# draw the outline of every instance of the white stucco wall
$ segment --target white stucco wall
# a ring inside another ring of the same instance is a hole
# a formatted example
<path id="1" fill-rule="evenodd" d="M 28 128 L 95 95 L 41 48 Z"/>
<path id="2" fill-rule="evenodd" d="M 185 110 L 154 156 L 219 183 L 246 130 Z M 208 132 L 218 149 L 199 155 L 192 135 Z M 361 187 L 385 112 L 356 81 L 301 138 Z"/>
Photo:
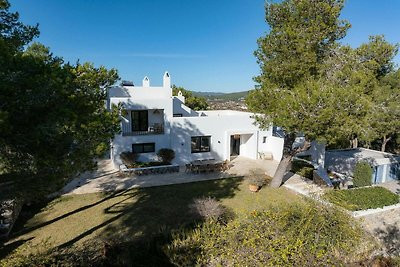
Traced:
<path id="1" fill-rule="evenodd" d="M 282 160 L 283 152 L 284 139 L 282 138 L 277 137 L 273 136 L 268 136 L 265 144 L 263 144 L 262 149 L 259 149 L 263 152 L 267 152 L 272 154 L 273 158 L 273 160 L 278 161 Z M 261 138 L 260 138 L 261 140 L 263 139 Z"/>
<path id="2" fill-rule="evenodd" d="M 132 151 L 132 144 L 147 143 L 155 143 L 155 153 L 141 153 L 138 159 L 140 161 L 150 161 L 157 160 L 157 156 L 156 154 L 159 149 L 164 148 L 171 148 L 170 135 L 168 134 L 152 135 L 130 136 L 126 136 L 116 135 L 112 143 L 112 152 L 114 156 L 114 165 L 117 169 L 122 163 L 119 157 L 120 153 L 126 151 Z"/>
<path id="3" fill-rule="evenodd" d="M 119 158 L 120 152 L 132 150 L 132 144 L 147 143 L 155 143 L 155 153 L 141 153 L 139 159 L 141 161 L 148 161 L 157 159 L 156 152 L 162 148 L 170 148 L 174 150 L 176 155 L 174 163 L 183 164 L 198 159 L 208 159 L 212 158 L 220 160 L 230 159 L 230 143 L 231 135 L 240 135 L 240 155 L 254 159 L 259 158 L 259 152 L 271 152 L 275 160 L 280 160 L 282 156 L 283 139 L 272 136 L 272 127 L 262 132 L 255 124 L 251 113 L 245 112 L 225 110 L 219 111 L 194 111 L 184 105 L 182 98 L 172 96 L 172 91 L 170 84 L 169 76 L 164 75 L 164 87 L 149 87 L 147 80 L 142 81 L 146 87 L 123 86 L 109 89 L 109 104 L 123 104 L 123 108 L 128 111 L 125 121 L 125 129 L 129 129 L 131 119 L 129 114 L 130 110 L 149 110 L 149 123 L 164 123 L 164 134 L 129 136 L 116 135 L 112 143 L 112 153 L 114 160 L 114 164 L 117 168 L 122 163 Z M 191 153 L 191 139 L 195 136 L 211 136 L 210 144 L 211 152 Z M 184 117 L 173 117 L 174 113 L 182 114 Z M 159 109 L 162 114 L 155 114 L 154 109 Z M 262 142 L 263 135 L 267 137 L 266 143 Z"/>
<path id="4" fill-rule="evenodd" d="M 251 117 L 252 114 L 243 112 L 228 112 L 224 111 L 220 113 L 214 111 L 213 116 L 193 117 L 174 117 L 172 121 L 171 142 L 171 146 L 180 157 L 176 162 L 182 164 L 198 159 L 202 159 L 213 158 L 223 160 L 230 158 L 230 139 L 231 135 L 239 134 L 241 137 L 240 154 L 253 159 L 258 159 L 258 152 L 266 151 L 259 145 L 259 136 L 263 135 L 271 137 L 272 129 L 265 131 L 261 131 L 253 124 L 254 120 Z M 211 151 L 203 153 L 191 153 L 191 136 L 211 136 Z M 282 152 L 277 151 L 279 143 L 272 140 L 269 145 L 265 146 L 265 149 L 270 149 L 276 151 L 275 155 L 279 156 Z M 205 114 L 211 114 L 208 110 Z"/>

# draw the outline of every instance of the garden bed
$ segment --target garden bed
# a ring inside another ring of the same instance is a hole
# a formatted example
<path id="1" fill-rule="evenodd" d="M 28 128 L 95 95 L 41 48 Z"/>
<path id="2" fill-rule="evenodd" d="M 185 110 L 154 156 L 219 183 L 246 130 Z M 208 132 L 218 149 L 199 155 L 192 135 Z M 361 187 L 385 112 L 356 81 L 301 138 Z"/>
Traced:
<path id="1" fill-rule="evenodd" d="M 124 165 L 121 166 L 120 171 L 124 173 L 127 173 L 139 175 L 159 174 L 160 174 L 176 172 L 179 172 L 179 165 L 174 164 L 176 165 L 165 165 L 148 167 L 128 168 Z"/>
<path id="2" fill-rule="evenodd" d="M 323 197 L 330 202 L 351 211 L 363 210 L 380 208 L 396 204 L 400 202 L 400 197 L 396 194 L 382 187 L 375 186 L 373 187 L 358 188 L 349 190 L 332 190 L 327 192 Z"/>

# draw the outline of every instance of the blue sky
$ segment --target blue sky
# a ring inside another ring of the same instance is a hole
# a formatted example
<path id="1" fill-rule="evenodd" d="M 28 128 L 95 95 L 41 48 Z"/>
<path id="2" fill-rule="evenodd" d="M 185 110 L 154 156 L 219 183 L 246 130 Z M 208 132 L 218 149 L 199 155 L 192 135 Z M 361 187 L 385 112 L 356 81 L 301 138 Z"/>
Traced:
<path id="1" fill-rule="evenodd" d="M 49 46 L 55 55 L 63 57 L 66 61 L 75 62 L 79 59 L 82 62 L 89 61 L 95 64 L 117 69 L 123 79 L 133 80 L 135 84 L 140 84 L 144 76 L 149 76 L 151 85 L 161 85 L 163 72 L 167 69 L 171 75 L 172 83 L 190 90 L 201 91 L 230 92 L 248 90 L 254 86 L 252 79 L 260 71 L 252 52 L 257 48 L 256 39 L 268 31 L 267 25 L 264 21 L 264 0 L 130 0 L 67 0 L 10 0 L 12 6 L 11 10 L 19 12 L 22 22 L 30 24 L 39 23 L 41 34 L 37 41 Z M 343 42 L 355 47 L 368 40 L 369 35 L 384 34 L 389 42 L 400 43 L 400 0 L 348 0 L 342 14 L 343 18 L 349 20 L 352 26 Z M 400 56 L 396 56 L 395 63 L 400 64 Z"/>

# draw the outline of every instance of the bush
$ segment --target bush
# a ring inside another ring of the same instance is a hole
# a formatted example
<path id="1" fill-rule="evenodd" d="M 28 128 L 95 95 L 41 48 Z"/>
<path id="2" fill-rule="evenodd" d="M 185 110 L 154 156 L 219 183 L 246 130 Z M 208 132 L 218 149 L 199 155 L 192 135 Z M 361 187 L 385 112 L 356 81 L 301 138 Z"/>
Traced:
<path id="1" fill-rule="evenodd" d="M 157 154 L 160 159 L 162 162 L 170 164 L 175 157 L 175 152 L 171 149 L 165 148 L 163 148 L 159 150 Z"/>
<path id="2" fill-rule="evenodd" d="M 332 203 L 352 211 L 370 209 L 378 208 L 399 203 L 399 196 L 386 189 L 382 187 L 370 187 L 366 188 L 359 188 L 348 190 L 331 190 L 324 194 L 324 198 Z"/>
<path id="3" fill-rule="evenodd" d="M 265 186 L 267 182 L 266 178 L 260 175 L 253 175 L 246 178 L 248 184 L 250 185 L 254 185 L 260 187 Z"/>
<path id="4" fill-rule="evenodd" d="M 195 215 L 195 217 L 205 220 L 210 220 L 217 221 L 223 219 L 224 213 L 225 215 L 226 210 L 216 199 L 209 197 L 204 197 L 200 198 L 194 199 L 193 203 L 189 205 L 189 206 L 191 213 Z"/>
<path id="5" fill-rule="evenodd" d="M 132 152 L 127 151 L 120 153 L 120 157 L 123 163 L 124 164 L 128 167 L 135 165 L 136 160 L 137 162 L 138 155 Z"/>
<path id="6" fill-rule="evenodd" d="M 353 183 L 355 187 L 359 187 L 370 186 L 372 185 L 372 177 L 373 171 L 369 163 L 364 161 L 362 161 L 357 163 L 354 169 L 353 174 Z"/>
<path id="7" fill-rule="evenodd" d="M 180 266 L 336 266 L 358 260 L 366 250 L 372 249 L 372 243 L 366 237 L 356 221 L 345 213 L 334 208 L 318 205 L 312 202 L 304 204 L 280 205 L 271 207 L 263 211 L 254 211 L 250 214 L 235 219 L 225 224 L 218 224 L 208 221 L 198 226 L 193 230 L 183 230 L 172 232 L 172 242 L 163 248 L 173 265 Z"/>
<path id="8" fill-rule="evenodd" d="M 313 178 L 313 174 L 314 168 L 313 166 L 302 161 L 294 160 L 292 163 L 291 170 L 292 172 L 297 174 L 308 179 L 312 180 Z"/>

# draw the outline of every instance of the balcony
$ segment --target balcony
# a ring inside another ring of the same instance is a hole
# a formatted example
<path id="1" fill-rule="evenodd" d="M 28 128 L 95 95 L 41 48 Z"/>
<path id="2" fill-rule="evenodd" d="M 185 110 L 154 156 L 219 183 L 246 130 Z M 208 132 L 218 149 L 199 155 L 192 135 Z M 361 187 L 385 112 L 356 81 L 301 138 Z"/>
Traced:
<path id="1" fill-rule="evenodd" d="M 147 110 L 126 110 L 122 116 L 121 124 L 122 136 L 128 136 L 151 135 L 155 135 L 164 134 L 164 109 L 149 109 Z"/>
<path id="2" fill-rule="evenodd" d="M 149 126 L 147 131 L 132 131 L 130 126 L 126 127 L 125 128 L 123 123 L 122 132 L 122 136 L 131 136 L 150 135 L 155 135 L 164 134 L 164 127 L 163 125 L 158 123 L 155 123 L 151 126 Z"/>

